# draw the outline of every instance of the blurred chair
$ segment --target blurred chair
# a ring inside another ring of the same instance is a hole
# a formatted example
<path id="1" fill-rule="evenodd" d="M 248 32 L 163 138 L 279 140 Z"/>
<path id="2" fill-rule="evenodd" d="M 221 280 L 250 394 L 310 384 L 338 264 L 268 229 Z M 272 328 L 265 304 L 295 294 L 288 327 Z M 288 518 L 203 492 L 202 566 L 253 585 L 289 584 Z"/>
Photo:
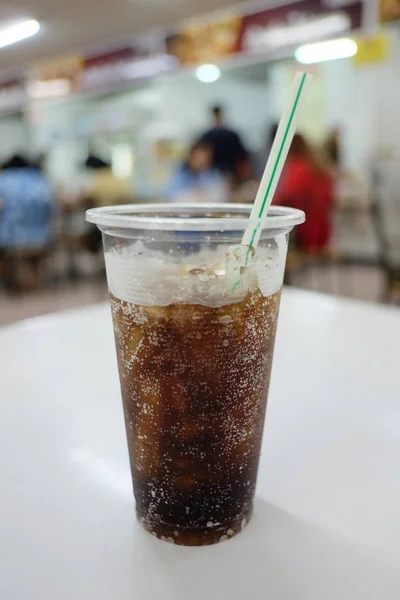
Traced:
<path id="1" fill-rule="evenodd" d="M 2 205 L 0 220 L 0 244 L 3 267 L 3 278 L 7 288 L 14 291 L 26 291 L 37 288 L 39 284 L 41 267 L 44 260 L 48 255 L 51 243 L 50 234 L 50 225 L 53 202 L 50 186 L 40 172 L 28 164 L 21 166 L 16 160 L 16 166 L 8 167 L 0 173 L 0 197 L 2 201 Z"/>
<path id="2" fill-rule="evenodd" d="M 375 195 L 374 215 L 380 248 L 380 264 L 384 273 L 384 280 L 383 301 L 400 303 L 400 175 L 398 169 L 398 162 L 395 156 L 388 156 L 376 165 L 374 181 Z"/>
<path id="3" fill-rule="evenodd" d="M 293 232 L 289 248 L 286 279 L 288 283 L 313 290 L 377 301 L 381 298 L 380 291 L 382 283 L 382 275 L 379 261 L 380 245 L 376 229 L 372 197 L 364 184 L 354 178 L 339 180 L 335 188 L 335 198 L 332 216 L 332 236 L 328 246 L 316 252 L 302 253 L 296 245 L 296 228 Z"/>
<path id="4" fill-rule="evenodd" d="M 93 205 L 92 201 L 83 195 L 75 198 L 71 202 L 68 198 L 60 197 L 58 203 L 59 209 L 59 213 L 57 221 L 57 246 L 58 254 L 62 254 L 61 278 L 65 278 L 69 280 L 77 280 L 82 274 L 82 259 L 85 254 L 89 253 L 96 258 L 101 249 L 101 233 L 96 227 L 86 222 L 85 217 L 85 211 Z M 99 270 L 96 263 L 90 270 L 96 274 Z"/>

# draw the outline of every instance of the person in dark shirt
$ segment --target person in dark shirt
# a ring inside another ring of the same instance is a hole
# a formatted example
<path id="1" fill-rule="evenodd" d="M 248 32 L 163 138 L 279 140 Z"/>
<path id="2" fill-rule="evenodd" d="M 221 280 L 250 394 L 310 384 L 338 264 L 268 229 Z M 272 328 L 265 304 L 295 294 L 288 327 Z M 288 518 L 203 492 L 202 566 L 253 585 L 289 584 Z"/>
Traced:
<path id="1" fill-rule="evenodd" d="M 213 150 L 213 167 L 219 171 L 224 175 L 238 178 L 243 168 L 249 161 L 249 155 L 238 133 L 230 129 L 224 125 L 224 117 L 223 108 L 218 105 L 212 108 L 212 116 L 214 124 L 212 128 L 204 133 L 201 137 L 201 141 L 210 145 Z"/>

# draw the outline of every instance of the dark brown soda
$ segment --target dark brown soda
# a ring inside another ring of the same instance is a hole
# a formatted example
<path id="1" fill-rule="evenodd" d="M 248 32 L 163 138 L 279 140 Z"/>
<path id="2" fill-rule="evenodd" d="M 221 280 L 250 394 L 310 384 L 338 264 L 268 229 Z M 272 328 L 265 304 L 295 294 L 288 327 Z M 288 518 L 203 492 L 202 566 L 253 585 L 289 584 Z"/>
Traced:
<path id="1" fill-rule="evenodd" d="M 227 539 L 240 531 L 250 520 L 258 467 L 280 298 L 280 293 L 265 298 L 258 290 L 247 295 L 242 301 L 217 308 L 186 304 L 173 304 L 169 306 L 137 306 L 111 296 L 111 301 L 133 484 L 138 517 L 146 529 L 158 537 L 181 545 L 206 545 Z"/>

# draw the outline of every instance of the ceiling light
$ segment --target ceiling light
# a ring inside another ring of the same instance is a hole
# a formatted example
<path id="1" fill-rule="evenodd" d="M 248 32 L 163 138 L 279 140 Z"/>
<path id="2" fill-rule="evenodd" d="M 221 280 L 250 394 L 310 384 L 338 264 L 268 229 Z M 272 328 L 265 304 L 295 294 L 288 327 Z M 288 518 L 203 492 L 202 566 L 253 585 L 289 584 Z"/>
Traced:
<path id="1" fill-rule="evenodd" d="M 342 39 L 331 40 L 304 45 L 299 47 L 295 52 L 295 57 L 298 62 L 304 64 L 309 64 L 344 58 L 354 56 L 357 52 L 357 45 L 354 40 L 347 38 L 340 38 Z"/>
<path id="2" fill-rule="evenodd" d="M 5 29 L 0 30 L 0 48 L 2 48 L 17 42 L 21 41 L 34 35 L 39 31 L 40 25 L 38 21 L 31 19 Z"/>
<path id="3" fill-rule="evenodd" d="M 204 64 L 196 69 L 196 78 L 200 81 L 205 83 L 209 83 L 217 81 L 221 76 L 221 71 L 219 67 L 215 65 L 211 64 Z"/>

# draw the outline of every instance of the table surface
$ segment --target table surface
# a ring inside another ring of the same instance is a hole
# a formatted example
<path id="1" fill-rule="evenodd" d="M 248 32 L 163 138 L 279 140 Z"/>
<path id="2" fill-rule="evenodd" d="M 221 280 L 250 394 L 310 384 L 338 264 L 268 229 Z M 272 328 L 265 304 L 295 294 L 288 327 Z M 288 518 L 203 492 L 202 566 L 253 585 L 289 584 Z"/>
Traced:
<path id="1" fill-rule="evenodd" d="M 156 540 L 136 524 L 109 308 L 104 305 L 29 320 L 0 329 L 1 400 L 0 439 L 0 598 L 7 600 L 212 600 L 217 599 L 370 600 L 398 600 L 400 593 L 400 404 L 399 366 L 400 311 L 290 289 L 284 290 L 254 517 L 248 527 L 233 540 L 205 548 L 183 548 Z"/>

